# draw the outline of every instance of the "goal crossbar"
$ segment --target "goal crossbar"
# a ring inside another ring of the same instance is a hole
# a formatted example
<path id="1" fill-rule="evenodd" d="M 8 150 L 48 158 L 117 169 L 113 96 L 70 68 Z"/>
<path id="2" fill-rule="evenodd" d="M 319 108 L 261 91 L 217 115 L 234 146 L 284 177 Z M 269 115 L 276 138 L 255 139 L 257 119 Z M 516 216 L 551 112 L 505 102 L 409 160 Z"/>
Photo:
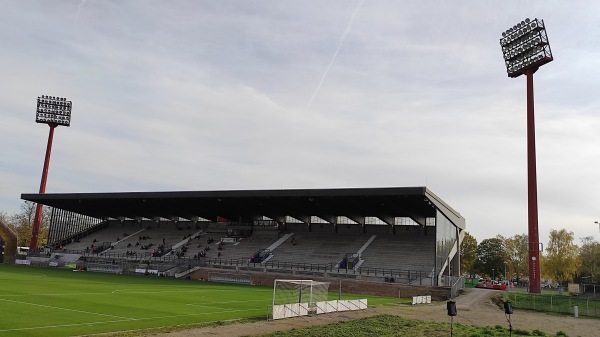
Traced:
<path id="1" fill-rule="evenodd" d="M 278 319 L 303 316 L 343 311 L 361 310 L 367 308 L 367 299 L 351 300 L 328 300 L 330 282 L 323 282 L 305 279 L 306 280 L 288 279 L 277 279 L 274 281 L 272 309 L 271 318 Z"/>
<path id="2" fill-rule="evenodd" d="M 328 290 L 330 282 L 322 282 L 306 279 L 302 280 L 292 279 L 277 279 L 274 281 L 273 292 L 273 300 L 272 305 L 283 304 L 287 304 L 307 302 L 311 304 L 317 301 L 327 300 Z"/>

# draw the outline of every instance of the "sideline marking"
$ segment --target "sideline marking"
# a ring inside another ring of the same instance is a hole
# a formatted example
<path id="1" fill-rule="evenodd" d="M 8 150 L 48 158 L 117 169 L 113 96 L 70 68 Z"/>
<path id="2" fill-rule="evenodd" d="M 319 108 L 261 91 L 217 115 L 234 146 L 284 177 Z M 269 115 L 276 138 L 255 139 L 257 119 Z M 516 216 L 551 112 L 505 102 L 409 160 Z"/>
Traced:
<path id="1" fill-rule="evenodd" d="M 27 302 L 19 301 L 4 299 L 0 299 L 0 301 L 29 305 L 42 307 L 46 308 L 62 310 L 75 312 L 103 316 L 123 319 L 128 320 L 134 320 L 133 318 L 123 317 L 114 315 L 98 313 L 94 312 L 79 310 L 59 307 L 46 305 Z"/>
<path id="2" fill-rule="evenodd" d="M 11 329 L 0 329 L 0 332 L 17 331 L 34 330 L 52 328 L 70 327 L 77 326 L 87 326 L 104 324 L 111 323 L 127 322 L 138 321 L 151 320 L 180 317 L 193 316 L 210 315 L 215 314 L 235 312 L 246 311 L 264 311 L 264 309 L 249 309 L 245 310 L 236 310 L 216 311 L 204 313 L 183 314 L 177 315 L 160 316 L 156 317 L 133 318 L 129 318 L 117 320 L 105 321 L 83 323 L 79 323 L 56 325 L 45 326 L 35 327 L 17 328 Z M 221 321 L 219 320 L 215 321 L 208 321 L 202 323 L 207 323 Z M 96 335 L 108 334 L 106 333 L 97 333 Z M 136 330 L 141 330 L 145 328 L 141 328 Z"/>
<path id="3" fill-rule="evenodd" d="M 33 293 L 25 294 L 1 294 L 0 296 L 5 297 L 16 297 L 39 296 L 63 296 L 86 295 L 100 295 L 113 294 L 117 291 L 126 294 L 150 294 L 173 293 L 210 293 L 216 291 L 213 289 L 204 289 L 182 290 L 169 290 L 159 291 L 135 290 L 119 289 L 114 291 L 106 292 L 93 292 L 85 293 L 87 292 L 77 293 L 55 293 L 37 294 Z M 216 290 L 221 292 L 226 291 L 236 291 L 234 290 Z M 258 289 L 254 291 L 260 292 L 264 290 L 262 290 Z M 269 292 L 273 292 L 270 289 Z"/>

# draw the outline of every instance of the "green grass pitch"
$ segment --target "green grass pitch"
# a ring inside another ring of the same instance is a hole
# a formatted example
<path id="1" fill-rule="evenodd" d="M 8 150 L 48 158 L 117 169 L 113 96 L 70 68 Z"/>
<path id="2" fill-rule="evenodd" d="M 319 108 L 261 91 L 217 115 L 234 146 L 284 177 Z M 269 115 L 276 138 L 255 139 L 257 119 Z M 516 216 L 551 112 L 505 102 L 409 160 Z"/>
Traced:
<path id="1" fill-rule="evenodd" d="M 273 287 L 224 284 L 150 276 L 120 275 L 86 272 L 76 272 L 66 269 L 56 269 L 0 264 L 0 337 L 27 336 L 41 336 L 48 337 L 73 336 L 139 329 L 192 324 L 255 317 L 267 317 L 269 306 L 272 302 Z M 343 299 L 369 298 L 369 305 L 399 302 L 398 298 L 385 298 L 361 295 L 342 294 Z M 338 299 L 338 293 L 330 293 L 330 299 Z"/>

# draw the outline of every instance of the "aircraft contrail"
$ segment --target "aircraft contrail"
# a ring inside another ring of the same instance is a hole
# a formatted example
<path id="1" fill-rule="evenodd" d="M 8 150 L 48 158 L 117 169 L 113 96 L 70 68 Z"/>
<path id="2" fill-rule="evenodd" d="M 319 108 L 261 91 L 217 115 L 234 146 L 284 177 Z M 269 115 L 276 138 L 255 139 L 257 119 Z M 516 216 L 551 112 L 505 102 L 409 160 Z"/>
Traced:
<path id="1" fill-rule="evenodd" d="M 337 56 L 345 39 L 351 28 L 353 22 L 358 12 L 364 1 L 365 0 L 360 0 L 353 12 L 351 17 L 341 37 L 337 47 L 332 57 L 323 74 L 323 75 L 313 93 L 304 111 L 308 111 L 314 100 L 329 71 Z"/>

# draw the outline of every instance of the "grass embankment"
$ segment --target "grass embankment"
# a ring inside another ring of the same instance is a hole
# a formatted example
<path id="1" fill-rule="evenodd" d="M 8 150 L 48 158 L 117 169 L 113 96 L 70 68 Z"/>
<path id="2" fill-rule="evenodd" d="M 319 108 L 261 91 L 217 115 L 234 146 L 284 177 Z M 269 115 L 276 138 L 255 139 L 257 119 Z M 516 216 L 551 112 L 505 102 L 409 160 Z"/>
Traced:
<path id="1" fill-rule="evenodd" d="M 264 335 L 262 337 L 306 337 L 310 336 L 319 337 L 346 337 L 350 336 L 373 337 L 390 337 L 394 336 L 411 337 L 446 337 L 450 335 L 451 324 L 447 323 L 436 323 L 404 318 L 392 315 L 380 315 L 372 317 L 326 325 L 280 332 Z M 458 337 L 492 337 L 509 336 L 510 334 L 508 327 L 497 325 L 493 327 L 479 327 L 460 324 L 453 324 L 453 336 Z M 538 330 L 529 331 L 520 329 L 515 329 L 512 333 L 513 336 L 535 336 L 558 337 L 569 337 L 563 332 L 558 332 L 554 335 L 550 335 Z"/>

